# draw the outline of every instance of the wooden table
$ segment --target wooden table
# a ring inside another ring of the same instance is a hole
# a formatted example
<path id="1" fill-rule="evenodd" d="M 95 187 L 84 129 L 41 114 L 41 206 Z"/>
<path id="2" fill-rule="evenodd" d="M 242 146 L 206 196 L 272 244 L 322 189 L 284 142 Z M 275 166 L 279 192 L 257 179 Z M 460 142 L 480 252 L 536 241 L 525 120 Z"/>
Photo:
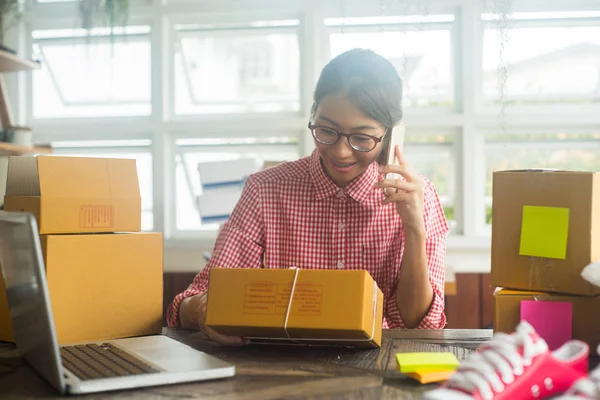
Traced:
<path id="1" fill-rule="evenodd" d="M 395 369 L 395 354 L 399 352 L 426 351 L 450 351 L 462 360 L 482 343 L 490 339 L 492 335 L 491 330 L 440 330 L 434 331 L 412 330 L 386 330 L 381 350 L 363 350 L 336 348 L 254 345 L 233 348 L 221 347 L 207 341 L 200 333 L 166 327 L 162 333 L 236 365 L 236 376 L 222 380 L 155 387 L 137 390 L 104 393 L 76 397 L 88 399 L 212 399 L 257 399 L 261 400 L 289 398 L 297 400 L 306 399 L 419 399 L 423 391 L 436 385 L 422 385 L 404 376 Z M 56 391 L 22 361 L 13 345 L 0 342 L 0 398 L 20 399 L 42 398 L 46 399 L 59 398 Z"/>

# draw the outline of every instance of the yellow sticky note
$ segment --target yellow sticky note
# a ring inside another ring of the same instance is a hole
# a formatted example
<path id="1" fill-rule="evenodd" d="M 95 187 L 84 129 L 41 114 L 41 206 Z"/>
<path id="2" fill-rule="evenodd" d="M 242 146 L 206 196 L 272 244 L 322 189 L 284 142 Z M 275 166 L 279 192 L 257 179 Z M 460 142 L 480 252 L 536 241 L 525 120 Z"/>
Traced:
<path id="1" fill-rule="evenodd" d="M 397 368 L 403 373 L 409 373 L 431 371 L 441 371 L 454 370 L 459 366 L 459 361 L 453 353 L 445 352 L 415 352 L 413 353 L 400 353 L 396 354 Z"/>
<path id="2" fill-rule="evenodd" d="M 445 371 L 419 371 L 412 373 L 407 373 L 406 375 L 415 380 L 416 380 L 422 384 L 426 384 L 436 382 L 440 382 L 448 380 L 451 375 L 455 373 L 455 370 L 447 370 Z"/>
<path id="3" fill-rule="evenodd" d="M 543 257 L 557 259 L 565 259 L 566 255 L 569 221 L 569 209 L 560 207 L 547 207 L 523 205 L 523 210 L 519 255 Z"/>

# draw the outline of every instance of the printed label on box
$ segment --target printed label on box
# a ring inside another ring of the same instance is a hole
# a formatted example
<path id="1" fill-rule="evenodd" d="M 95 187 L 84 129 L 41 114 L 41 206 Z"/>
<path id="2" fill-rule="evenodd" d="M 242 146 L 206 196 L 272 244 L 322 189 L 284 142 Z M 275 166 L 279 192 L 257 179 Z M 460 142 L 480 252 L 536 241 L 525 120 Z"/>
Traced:
<path id="1" fill-rule="evenodd" d="M 80 207 L 80 228 L 111 228 L 114 224 L 114 207 L 107 205 L 84 205 Z"/>
<path id="2" fill-rule="evenodd" d="M 286 314 L 291 293 L 292 285 L 277 285 L 271 282 L 261 282 L 258 281 L 249 283 L 246 287 L 244 302 L 244 314 L 267 314 L 284 315 Z M 309 283 L 298 283 L 294 291 L 294 296 L 292 304 L 291 315 L 300 316 L 317 316 L 321 314 L 322 304 L 322 286 Z"/>

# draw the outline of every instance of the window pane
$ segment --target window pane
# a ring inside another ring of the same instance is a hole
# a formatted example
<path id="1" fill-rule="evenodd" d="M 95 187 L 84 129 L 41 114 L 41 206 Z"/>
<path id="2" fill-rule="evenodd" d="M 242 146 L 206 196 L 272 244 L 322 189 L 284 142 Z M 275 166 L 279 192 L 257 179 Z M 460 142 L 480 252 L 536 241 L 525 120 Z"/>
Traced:
<path id="1" fill-rule="evenodd" d="M 93 30 L 88 38 L 85 31 L 81 29 L 46 31 L 33 31 L 34 53 L 38 55 L 42 61 L 41 69 L 33 72 L 33 118 L 45 118 L 126 116 L 149 115 L 151 110 L 150 99 L 150 56 L 149 27 L 143 26 L 116 30 L 114 36 L 110 37 L 108 28 Z"/>
<path id="2" fill-rule="evenodd" d="M 504 55 L 502 61 L 499 56 L 501 43 L 497 30 L 491 28 L 485 29 L 483 49 L 483 92 L 488 102 L 500 102 L 500 95 L 498 77 L 498 69 L 501 62 L 508 63 L 508 76 L 504 89 L 504 100 L 509 104 L 586 103 L 600 102 L 600 26 L 532 27 L 507 29 L 508 40 L 504 45 Z"/>
<path id="3" fill-rule="evenodd" d="M 136 160 L 140 190 L 142 201 L 142 229 L 150 232 L 153 228 L 153 187 L 152 164 L 152 156 L 150 152 L 128 152 L 116 151 L 112 152 L 109 148 L 96 149 L 92 148 L 60 147 L 60 143 L 53 142 L 54 155 L 62 155 L 88 157 L 117 158 L 127 158 Z"/>
<path id="4" fill-rule="evenodd" d="M 453 102 L 453 85 L 451 77 L 451 35 L 449 29 L 433 29 L 429 30 L 417 30 L 370 32 L 355 32 L 333 33 L 329 35 L 331 58 L 354 48 L 369 48 L 390 60 L 394 65 L 403 79 L 404 83 L 404 104 L 409 107 L 430 107 L 451 106 Z"/>
<path id="5" fill-rule="evenodd" d="M 600 132 L 575 134 L 568 133 L 548 134 L 521 134 L 488 136 L 486 145 L 485 158 L 487 162 L 486 169 L 486 222 L 491 224 L 492 181 L 493 171 L 502 170 L 537 168 L 543 168 L 567 170 L 594 171 L 600 171 Z"/>
<path id="6" fill-rule="evenodd" d="M 176 166 L 176 230 L 185 231 L 212 230 L 217 229 L 218 225 L 214 224 L 201 224 L 200 215 L 196 206 L 197 202 L 197 197 L 201 194 L 200 179 L 198 168 L 198 163 L 203 162 L 233 160 L 243 158 L 257 158 L 265 162 L 278 162 L 298 159 L 299 153 L 297 142 L 277 144 L 261 143 L 238 145 L 224 144 L 197 146 L 189 146 L 191 141 L 183 140 L 177 140 L 178 156 Z"/>
<path id="7" fill-rule="evenodd" d="M 196 114 L 297 111 L 300 109 L 299 93 L 299 51 L 297 28 L 286 21 L 281 21 L 281 27 L 263 26 L 268 24 L 253 23 L 261 27 L 246 27 L 234 29 L 217 29 L 194 25 L 176 25 L 175 82 L 175 110 L 177 114 Z M 270 21 L 274 26 L 276 21 Z"/>
<path id="8" fill-rule="evenodd" d="M 455 165 L 452 139 L 452 135 L 419 135 L 417 136 L 407 136 L 404 147 L 406 160 L 416 172 L 420 173 L 433 183 L 437 191 L 450 227 L 451 231 L 455 231 L 457 228 L 455 214 L 455 197 L 456 193 L 455 170 Z"/>

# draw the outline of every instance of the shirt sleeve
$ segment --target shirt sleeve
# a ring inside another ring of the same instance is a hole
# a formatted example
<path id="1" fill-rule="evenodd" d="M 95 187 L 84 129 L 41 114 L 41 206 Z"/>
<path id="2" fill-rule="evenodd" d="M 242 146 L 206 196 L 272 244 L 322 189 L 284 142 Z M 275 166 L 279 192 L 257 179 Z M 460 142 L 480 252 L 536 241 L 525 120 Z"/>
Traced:
<path id="1" fill-rule="evenodd" d="M 262 259 L 264 251 L 264 230 L 259 189 L 250 176 L 246 182 L 240 198 L 230 217 L 223 225 L 219 233 L 211 256 L 205 267 L 199 272 L 186 290 L 176 295 L 167 310 L 167 324 L 171 327 L 180 326 L 179 313 L 179 307 L 185 298 L 205 292 L 208 288 L 208 280 L 211 268 L 262 268 Z"/>
<path id="2" fill-rule="evenodd" d="M 416 328 L 418 329 L 442 329 L 446 324 L 446 319 L 444 311 L 445 262 L 446 252 L 446 240 L 449 229 L 439 197 L 432 183 L 425 179 L 424 204 L 424 214 L 426 233 L 426 247 L 427 263 L 429 274 L 429 280 L 433 290 L 433 301 L 427 314 Z M 386 302 L 387 313 L 386 318 L 389 328 L 406 328 L 397 306 L 395 291 L 396 284 Z M 400 261 L 404 251 L 404 240 L 402 240 L 402 247 L 400 253 Z"/>

